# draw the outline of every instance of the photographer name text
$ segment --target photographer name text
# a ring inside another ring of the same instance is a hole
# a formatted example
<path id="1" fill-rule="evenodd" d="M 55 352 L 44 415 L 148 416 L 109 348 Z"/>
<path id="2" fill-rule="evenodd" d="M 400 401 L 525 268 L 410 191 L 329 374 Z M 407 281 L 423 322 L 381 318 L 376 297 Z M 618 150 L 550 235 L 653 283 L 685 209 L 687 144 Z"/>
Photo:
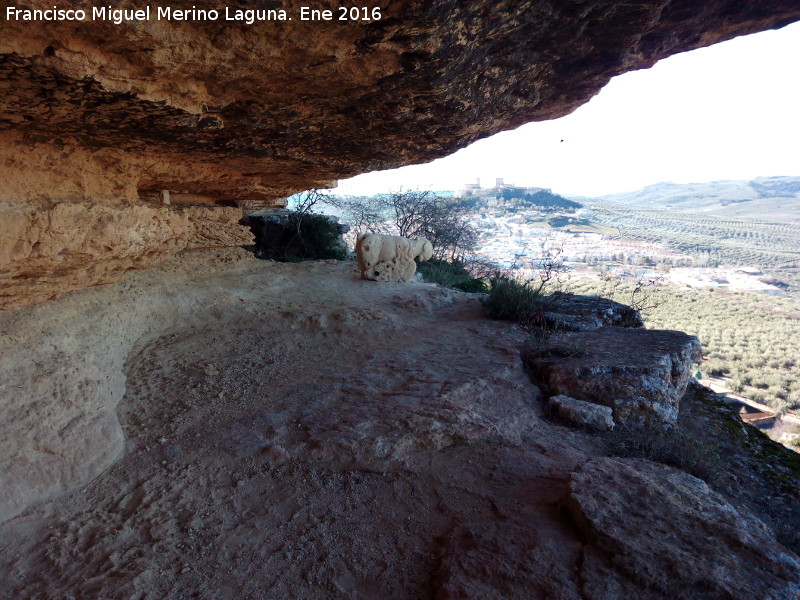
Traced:
<path id="1" fill-rule="evenodd" d="M 250 25 L 261 22 L 278 21 L 358 21 L 362 22 L 379 21 L 382 16 L 380 7 L 353 6 L 349 7 L 342 6 L 335 9 L 320 9 L 302 5 L 294 15 L 283 9 L 247 9 L 224 7 L 213 9 L 177 9 L 167 6 L 148 6 L 137 9 L 115 9 L 111 7 L 94 7 L 90 10 L 76 9 L 63 9 L 55 6 L 51 9 L 28 9 L 11 6 L 5 8 L 6 21 L 41 22 L 62 22 L 107 21 L 119 25 L 130 22 L 161 21 L 196 22 L 225 21 Z"/>

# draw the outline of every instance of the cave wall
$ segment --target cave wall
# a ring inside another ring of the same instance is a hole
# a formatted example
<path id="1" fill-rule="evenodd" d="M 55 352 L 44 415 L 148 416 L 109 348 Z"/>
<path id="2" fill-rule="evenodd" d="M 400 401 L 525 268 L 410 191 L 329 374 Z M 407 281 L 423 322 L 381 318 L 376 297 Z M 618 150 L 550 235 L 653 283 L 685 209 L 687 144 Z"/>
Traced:
<path id="1" fill-rule="evenodd" d="M 782 26 L 800 18 L 800 5 L 790 0 L 742 3 L 734 0 L 643 0 L 635 3 L 612 0 L 393 0 L 383 3 L 381 20 L 368 22 L 300 22 L 300 0 L 255 2 L 259 8 L 285 9 L 293 21 L 248 24 L 227 21 L 65 22 L 20 22 L 0 17 L 0 234 L 0 309 L 37 302 L 81 287 L 118 280 L 126 270 L 151 266 L 189 244 L 194 229 L 225 229 L 212 243 L 240 244 L 243 232 L 235 233 L 239 214 L 228 209 L 280 206 L 291 192 L 332 185 L 337 179 L 368 171 L 427 161 L 444 156 L 480 138 L 532 121 L 561 117 L 590 99 L 617 73 L 650 66 L 662 57 L 752 32 Z M 169 6 L 207 8 L 217 5 L 204 1 L 174 0 Z M 163 189 L 178 201 L 166 208 L 157 201 Z M 71 0 L 63 6 L 92 10 L 89 0 Z M 51 0 L 30 0 L 25 8 L 52 8 Z M 214 206 L 214 213 L 187 212 L 184 206 Z M 254 7 L 254 2 L 228 2 L 230 9 Z M 105 2 L 114 8 L 131 8 L 129 1 Z M 337 8 L 333 2 L 320 1 L 317 8 Z M 75 237 L 80 243 L 60 243 L 64 237 Z"/>

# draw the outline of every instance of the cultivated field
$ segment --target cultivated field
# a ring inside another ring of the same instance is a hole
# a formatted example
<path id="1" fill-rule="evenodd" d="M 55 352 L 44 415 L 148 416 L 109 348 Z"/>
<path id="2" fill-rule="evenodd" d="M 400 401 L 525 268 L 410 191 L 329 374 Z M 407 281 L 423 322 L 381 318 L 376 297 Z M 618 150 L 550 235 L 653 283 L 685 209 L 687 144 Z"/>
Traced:
<path id="1" fill-rule="evenodd" d="M 764 270 L 765 276 L 773 278 L 790 294 L 800 298 L 800 223 L 791 221 L 778 221 L 774 219 L 733 218 L 620 205 L 605 205 L 594 209 L 593 218 L 605 225 L 617 228 L 621 237 L 659 243 L 699 259 L 701 265 L 755 266 Z"/>

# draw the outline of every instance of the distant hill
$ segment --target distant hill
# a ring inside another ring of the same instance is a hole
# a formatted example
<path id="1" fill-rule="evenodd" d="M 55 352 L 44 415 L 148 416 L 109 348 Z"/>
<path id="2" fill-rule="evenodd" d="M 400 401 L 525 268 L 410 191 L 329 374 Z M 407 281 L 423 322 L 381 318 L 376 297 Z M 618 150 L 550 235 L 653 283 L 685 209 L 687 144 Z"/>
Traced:
<path id="1" fill-rule="evenodd" d="M 631 192 L 612 194 L 584 201 L 588 203 L 625 205 L 635 207 L 673 210 L 678 211 L 712 213 L 722 216 L 739 217 L 771 217 L 781 219 L 800 219 L 800 177 L 763 177 L 748 181 L 717 181 L 705 183 L 676 184 L 672 183 L 659 183 Z"/>
<path id="2" fill-rule="evenodd" d="M 538 189 L 534 191 L 529 191 L 525 188 L 507 187 L 497 194 L 498 198 L 508 201 L 518 200 L 525 204 L 546 210 L 557 210 L 561 209 L 571 211 L 581 208 L 582 204 L 553 193 L 549 190 L 545 189 Z"/>

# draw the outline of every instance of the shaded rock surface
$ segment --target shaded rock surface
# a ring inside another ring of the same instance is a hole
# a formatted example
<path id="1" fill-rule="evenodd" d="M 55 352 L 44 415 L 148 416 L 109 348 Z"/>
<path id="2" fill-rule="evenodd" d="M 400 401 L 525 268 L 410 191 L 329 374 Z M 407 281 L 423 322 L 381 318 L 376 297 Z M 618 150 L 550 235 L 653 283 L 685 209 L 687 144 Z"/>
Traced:
<path id="1" fill-rule="evenodd" d="M 565 115 L 590 99 L 616 74 L 653 65 L 660 58 L 741 35 L 785 25 L 800 18 L 800 7 L 792 0 L 753 4 L 714 0 L 699 5 L 692 0 L 590 1 L 476 0 L 458 2 L 384 1 L 381 20 L 339 22 L 337 5 L 322 1 L 316 8 L 333 8 L 335 22 L 301 21 L 302 0 L 256 3 L 240 0 L 227 3 L 228 9 L 282 9 L 293 20 L 247 23 L 223 20 L 141 21 L 27 22 L 3 18 L 0 50 L 0 203 L 21 204 L 43 213 L 59 202 L 103 204 L 128 215 L 118 225 L 129 230 L 154 229 L 153 215 L 131 211 L 129 206 L 158 200 L 166 190 L 174 204 L 234 205 L 251 209 L 284 205 L 283 198 L 299 190 L 331 186 L 336 179 L 367 171 L 433 160 L 495 132 Z M 42 263 L 20 271 L 0 256 L 0 271 L 12 273 L 0 282 L 12 306 L 40 301 L 39 285 L 52 286 L 67 270 L 85 271 L 78 249 L 64 254 L 64 263 Z M 105 282 L 130 268 L 141 268 L 166 257 L 156 235 L 148 261 L 117 260 L 113 247 L 104 258 L 91 253 L 82 259 L 106 272 Z M 188 0 L 173 0 L 171 9 L 209 8 L 207 4 Z M 67 285 L 91 285 L 92 279 L 78 274 L 63 277 Z M 70 0 L 69 8 L 90 10 L 98 5 L 88 0 Z M 30 0 L 25 9 L 52 8 L 50 0 Z M 70 226 L 79 239 L 92 227 Z M 3 228 L 1 245 L 16 244 Z"/>
<path id="2" fill-rule="evenodd" d="M 581 546 L 574 538 L 545 520 L 532 519 L 523 525 L 511 523 L 490 525 L 476 524 L 457 528 L 448 538 L 442 550 L 442 560 L 437 579 L 437 600 L 471 600 L 475 599 L 502 600 L 533 598 L 550 598 L 560 600 L 577 600 L 581 598 L 579 584 L 572 569 L 579 559 Z"/>
<path id="3" fill-rule="evenodd" d="M 647 599 L 737 599 L 762 598 L 772 600 L 785 600 L 800 595 L 800 560 L 775 542 L 773 534 L 765 524 L 751 515 L 738 511 L 700 480 L 672 468 L 638 459 L 597 458 L 587 462 L 572 475 L 566 506 L 587 538 L 581 570 L 582 597 L 594 599 L 625 597 Z"/>
<path id="4" fill-rule="evenodd" d="M 102 157 L 123 157 L 147 149 L 153 169 L 120 173 L 119 181 L 132 181 L 132 190 L 185 190 L 233 199 L 250 196 L 279 197 L 360 172 L 435 159 L 484 136 L 528 122 L 563 116 L 588 100 L 617 73 L 650 66 L 660 58 L 741 35 L 784 25 L 800 18 L 800 7 L 788 0 L 753 6 L 715 0 L 699 6 L 689 0 L 649 0 L 635 4 L 594 0 L 553 3 L 474 0 L 452 3 L 394 0 L 383 4 L 381 20 L 320 23 L 299 20 L 300 1 L 289 0 L 266 7 L 285 9 L 292 20 L 247 24 L 224 21 L 150 21 L 115 24 L 103 21 L 36 23 L 5 21 L 2 43 L 2 117 L 7 126 L 24 136 L 25 145 L 60 143 L 59 154 L 86 147 L 103 151 Z M 253 8 L 250 2 L 232 1 L 230 10 Z M 171 8 L 190 8 L 198 3 L 176 0 Z M 94 6 L 87 0 L 77 0 L 70 5 L 83 8 Z M 223 169 L 208 167 L 211 156 Z M 27 7 L 50 6 L 42 0 Z"/>
<path id="5" fill-rule="evenodd" d="M 673 423 L 677 421 L 680 399 L 686 389 L 693 364 L 700 360 L 700 344 L 696 337 L 679 332 L 616 327 L 603 327 L 595 330 L 555 336 L 543 347 L 528 347 L 524 361 L 549 395 L 563 394 L 581 400 L 612 407 L 616 422 L 639 423 Z"/>
<path id="6" fill-rule="evenodd" d="M 542 418 L 538 391 L 524 371 L 519 351 L 526 334 L 505 323 L 485 320 L 478 299 L 428 284 L 378 284 L 360 280 L 355 263 L 326 262 L 291 264 L 246 260 L 243 251 L 187 251 L 151 270 L 129 274 L 124 282 L 74 293 L 50 303 L 2 313 L 3 356 L 18 356 L 8 377 L 3 370 L 2 393 L 11 409 L 1 414 L 2 434 L 1 493 L 14 483 L 23 503 L 4 495 L 5 524 L 0 525 L 0 562 L 4 594 L 12 598 L 253 598 L 531 598 L 531 592 L 558 598 L 585 598 L 582 564 L 595 547 L 560 507 L 570 492 L 570 477 L 581 465 L 612 450 L 606 435 L 567 428 Z M 638 589 L 645 576 L 612 565 L 614 579 L 625 589 Z M 657 515 L 679 527 L 684 508 L 665 505 Z M 696 532 L 679 530 L 672 547 L 683 547 L 690 563 L 697 545 L 681 542 Z M 774 582 L 773 571 L 747 573 L 767 591 Z M 777 548 L 774 565 L 790 564 Z M 11 473 L 15 461 L 27 461 L 28 467 Z M 45 487 L 52 477 L 61 483 L 59 489 Z M 731 540 L 722 537 L 713 542 L 723 549 Z M 683 478 L 669 479 L 681 491 Z"/>
<path id="7" fill-rule="evenodd" d="M 787 449 L 767 436 L 765 432 L 743 423 L 737 407 L 709 389 L 692 380 L 682 400 L 678 423 L 679 432 L 691 439 L 692 450 L 698 450 L 701 455 L 711 455 L 704 477 L 716 489 L 724 492 L 729 500 L 768 521 L 782 543 L 800 554 L 800 455 Z"/>

